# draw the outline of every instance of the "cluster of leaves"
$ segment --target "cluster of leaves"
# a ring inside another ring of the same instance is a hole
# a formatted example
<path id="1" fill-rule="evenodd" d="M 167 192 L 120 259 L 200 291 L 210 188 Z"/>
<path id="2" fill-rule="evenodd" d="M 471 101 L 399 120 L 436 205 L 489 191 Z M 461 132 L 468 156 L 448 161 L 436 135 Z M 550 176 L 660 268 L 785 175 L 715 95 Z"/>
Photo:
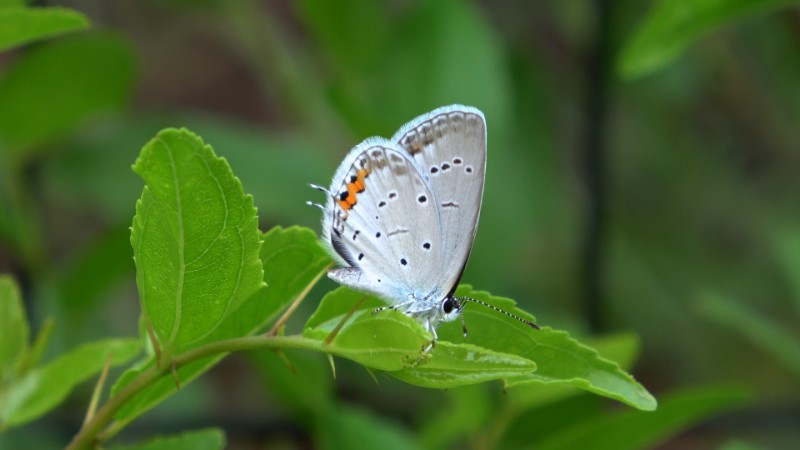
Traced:
<path id="1" fill-rule="evenodd" d="M 341 288 L 327 295 L 299 335 L 283 336 L 281 312 L 303 298 L 330 262 L 308 228 L 274 229 L 263 235 L 256 229 L 255 210 L 227 166 L 189 132 L 167 131 L 146 147 L 135 169 L 149 185 L 137 206 L 133 242 L 142 307 L 140 346 L 132 339 L 103 340 L 79 346 L 41 364 L 53 325 L 47 321 L 32 344 L 18 288 L 9 277 L 0 278 L 0 430 L 27 424 L 58 405 L 75 386 L 112 366 L 128 363 L 143 346 L 146 354 L 115 381 L 109 400 L 99 408 L 91 406 L 76 448 L 90 439 L 108 440 L 133 420 L 177 392 L 175 380 L 185 385 L 211 368 L 230 351 L 258 348 L 252 357 L 276 376 L 282 362 L 265 348 L 284 350 L 299 371 L 278 383 L 293 403 L 313 410 L 320 418 L 321 439 L 332 447 L 341 442 L 403 442 L 413 447 L 411 438 L 363 413 L 337 408 L 331 394 L 313 398 L 313 377 L 330 377 L 328 372 L 307 367 L 295 348 L 342 357 L 418 386 L 444 388 L 502 379 L 511 400 L 500 407 L 474 386 L 451 390 L 448 404 L 426 420 L 421 439 L 428 448 L 441 448 L 494 416 L 494 442 L 539 444 L 544 448 L 583 448 L 602 443 L 614 448 L 644 447 L 745 399 L 740 390 L 700 389 L 663 397 L 656 412 L 631 411 L 611 416 L 578 392 L 587 391 L 609 397 L 643 410 L 654 408 L 654 399 L 626 373 L 637 351 L 636 339 L 622 337 L 590 342 L 606 359 L 561 332 L 548 329 L 535 333 L 514 322 L 476 307 L 464 313 L 473 333 L 464 341 L 456 324 L 443 325 L 440 342 L 430 360 L 415 364 L 420 347 L 429 338 L 414 321 L 395 313 L 372 316 L 369 311 L 380 301 Z M 447 2 L 431 2 L 419 17 L 448 16 L 450 29 L 431 22 L 425 28 L 436 31 L 435 39 L 412 28 L 419 23 L 412 20 L 402 34 L 410 37 L 392 65 L 382 65 L 378 84 L 357 75 L 376 71 L 370 63 L 383 60 L 381 43 L 394 38 L 372 14 L 381 14 L 371 2 L 346 7 L 305 2 L 300 7 L 311 29 L 326 43 L 326 56 L 350 72 L 333 74 L 340 82 L 332 94 L 343 115 L 362 128 L 393 126 L 407 118 L 406 109 L 417 111 L 420 98 L 440 100 L 465 92 L 477 92 L 498 123 L 514 123 L 500 114 L 509 99 L 503 96 L 498 45 L 469 9 Z M 35 276 L 46 262 L 43 235 L 32 196 L 21 179 L 30 162 L 43 157 L 47 145 L 101 111 L 120 109 L 127 101 L 134 75 L 132 46 L 118 37 L 95 32 L 34 47 L 11 62 L 0 83 L 0 184 L 0 234 Z M 619 57 L 618 74 L 629 79 L 644 76 L 674 61 L 694 40 L 729 22 L 797 3 L 790 1 L 705 0 L 687 3 L 663 1 L 656 4 Z M 24 1 L 0 0 L 0 51 L 87 27 L 88 19 L 74 10 L 25 6 Z M 715 294 L 704 296 L 703 313 L 741 332 L 796 372 L 799 343 L 787 330 Z M 68 304 L 87 301 L 86 292 L 102 290 L 110 277 L 90 271 L 100 261 L 113 263 L 104 270 L 121 272 L 115 236 L 97 243 L 96 254 L 87 255 L 88 264 L 76 266 L 62 289 Z M 126 448 L 222 448 L 225 435 L 214 428 Z M 477 60 L 475 87 L 453 83 L 453 60 Z M 83 196 L 117 209 L 112 212 L 128 221 L 130 205 L 107 197 L 114 193 L 92 187 Z M 288 71 L 300 100 L 311 105 L 325 97 L 319 90 L 296 88 L 305 81 L 302 70 Z M 460 291 L 529 318 L 513 302 L 464 287 Z M 289 192 L 258 199 L 259 205 L 302 204 Z M 561 422 L 532 427 L 523 419 L 544 409 Z M 434 75 L 433 80 L 395 69 L 419 66 L 422 60 Z M 787 254 L 785 267 L 798 267 L 792 245 L 775 244 Z M 334 121 L 309 115 L 322 135 Z M 352 29 L 372 36 L 372 40 L 354 39 L 365 47 L 353 50 Z M 387 89 L 417 93 L 418 98 L 390 96 Z M 250 160 L 235 165 L 242 172 L 259 170 Z M 434 51 L 414 38 L 439 43 Z M 349 441 L 347 430 L 363 430 Z M 479 89 L 490 78 L 493 89 Z M 103 177 L 105 170 L 95 170 L 91 177 Z"/>
<path id="2" fill-rule="evenodd" d="M 137 265 L 137 278 L 143 310 L 142 340 L 149 352 L 114 383 L 109 400 L 98 408 L 93 400 L 83 427 L 72 444 L 72 448 L 85 448 L 98 439 L 108 440 L 131 421 L 176 392 L 179 387 L 201 375 L 231 351 L 250 349 L 304 349 L 350 359 L 372 370 L 384 372 L 406 382 L 430 388 L 450 388 L 500 379 L 522 407 L 575 395 L 574 387 L 612 398 L 642 410 L 655 410 L 655 399 L 617 365 L 562 332 L 543 327 L 539 332 L 503 315 L 481 307 L 467 308 L 464 316 L 476 331 L 465 341 L 457 326 L 442 326 L 439 343 L 427 360 L 420 361 L 421 349 L 430 338 L 417 322 L 399 313 L 370 314 L 381 301 L 343 288 L 328 293 L 306 324 L 302 334 L 286 336 L 281 332 L 286 315 L 274 321 L 283 309 L 303 299 L 331 263 L 312 231 L 303 228 L 275 229 L 260 235 L 251 198 L 245 194 L 227 164 L 196 136 L 185 130 L 166 130 L 145 146 L 134 168 L 147 184 L 137 206 L 131 238 Z M 64 356 L 37 371 L 24 371 L 37 351 L 26 349 L 27 330 L 16 290 L 10 279 L 4 279 L 0 300 L 9 314 L 0 341 L 10 357 L 4 357 L 4 375 L 3 396 L 4 426 L 20 425 L 55 406 L 75 383 L 100 370 L 108 357 L 114 363 L 130 360 L 139 347 L 136 340 L 109 341 L 90 345 Z M 515 307 L 514 302 L 461 286 L 457 294 L 473 296 L 532 320 L 531 316 Z M 221 442 L 219 432 L 211 430 L 142 444 L 165 449 L 179 440 Z M 42 406 L 40 398 L 53 394 L 55 381 L 45 375 L 58 369 L 60 377 L 75 371 L 75 382 L 66 385 L 59 377 L 61 394 Z M 731 398 L 729 393 L 716 397 L 717 407 L 728 406 Z M 272 331 L 260 334 L 272 323 Z M 621 357 L 635 353 L 629 348 Z"/>

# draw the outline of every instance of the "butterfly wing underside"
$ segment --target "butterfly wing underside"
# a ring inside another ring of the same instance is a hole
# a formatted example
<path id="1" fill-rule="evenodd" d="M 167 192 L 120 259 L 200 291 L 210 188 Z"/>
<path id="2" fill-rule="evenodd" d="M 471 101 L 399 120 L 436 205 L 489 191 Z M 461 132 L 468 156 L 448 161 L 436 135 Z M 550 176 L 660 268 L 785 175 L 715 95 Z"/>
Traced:
<path id="1" fill-rule="evenodd" d="M 323 225 L 324 239 L 345 267 L 329 271 L 329 277 L 341 284 L 375 294 L 397 305 L 424 299 L 437 303 L 454 289 L 466 264 L 476 232 L 483 191 L 486 159 L 486 126 L 483 114 L 477 109 L 457 104 L 440 108 L 413 120 L 402 127 L 391 140 L 371 137 L 351 150 L 339 167 L 333 180 Z"/>
<path id="2" fill-rule="evenodd" d="M 425 295 L 435 289 L 435 282 L 430 275 L 438 272 L 442 265 L 441 231 L 439 215 L 431 189 L 405 151 L 392 142 L 381 138 L 371 138 L 356 146 L 343 161 L 334 177 L 324 225 L 325 239 L 347 267 L 331 270 L 328 277 L 342 284 L 377 295 L 395 304 L 405 303 L 415 296 Z"/>
<path id="3" fill-rule="evenodd" d="M 443 241 L 442 256 L 445 266 L 439 268 L 436 283 L 448 293 L 456 287 L 467 261 L 476 233 L 482 199 L 487 155 L 485 117 L 479 110 L 468 106 L 454 105 L 440 108 L 413 120 L 400 129 L 392 140 L 402 147 L 415 162 L 428 183 L 436 199 L 436 206 L 440 215 L 440 227 Z"/>

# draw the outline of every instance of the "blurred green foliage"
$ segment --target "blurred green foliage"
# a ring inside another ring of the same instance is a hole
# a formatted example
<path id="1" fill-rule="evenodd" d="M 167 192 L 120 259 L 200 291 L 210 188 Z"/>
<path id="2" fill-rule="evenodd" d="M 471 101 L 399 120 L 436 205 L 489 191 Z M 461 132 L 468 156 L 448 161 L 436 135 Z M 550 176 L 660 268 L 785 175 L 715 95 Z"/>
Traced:
<path id="1" fill-rule="evenodd" d="M 345 151 L 368 135 L 390 136 L 401 122 L 443 104 L 464 103 L 483 109 L 489 125 L 489 161 L 481 223 L 464 282 L 516 300 L 543 324 L 565 329 L 632 373 L 661 400 L 657 412 L 620 411 L 569 386 L 514 387 L 503 394 L 495 383 L 434 392 L 363 372 L 361 366 L 337 360 L 335 380 L 321 355 L 286 351 L 296 375 L 275 354 L 263 350 L 232 358 L 135 422 L 141 427 L 120 440 L 177 432 L 165 423 L 198 429 L 229 415 L 237 424 L 226 428 L 230 449 L 253 442 L 296 447 L 344 448 L 370 444 L 408 448 L 472 447 L 477 448 L 652 448 L 666 441 L 682 448 L 793 448 L 798 440 L 797 352 L 800 339 L 800 207 L 797 202 L 799 163 L 796 123 L 800 123 L 800 17 L 793 1 L 612 2 L 611 55 L 591 55 L 601 2 L 472 2 L 468 1 L 352 2 L 304 1 L 284 4 L 250 1 L 105 2 L 94 0 L 35 7 L 16 1 L 0 1 L 0 219 L 0 272 L 15 275 L 21 293 L 0 286 L 0 308 L 25 308 L 32 332 L 13 330 L 15 344 L 0 353 L 0 381 L 19 360 L 20 344 L 51 365 L 88 340 L 137 335 L 140 330 L 129 229 L 142 183 L 130 169 L 143 145 L 165 127 L 189 127 L 223 155 L 258 209 L 261 230 L 301 224 L 318 230 L 319 212 L 303 203 L 317 195 L 305 183 L 326 184 Z M 616 72 L 608 87 L 606 229 L 604 233 L 602 331 L 630 331 L 639 338 L 590 336 L 581 307 L 581 237 L 588 200 L 582 156 L 585 116 L 587 61 L 602 56 Z M 79 426 L 92 390 L 84 384 L 51 414 L 24 427 L 0 431 L 0 446 L 62 447 Z M 249 332 L 263 325 L 245 319 L 276 315 L 302 288 L 287 286 L 246 299 L 234 320 Z M 134 448 L 166 448 L 184 437 L 191 448 L 224 446 L 222 432 L 210 429 Z M 286 327 L 298 331 L 333 284 L 321 282 Z M 177 391 L 173 379 L 168 378 L 140 399 L 145 406 Z M 305 286 L 326 263 L 323 255 L 308 254 L 309 270 L 299 275 L 298 286 Z M 181 369 L 180 380 L 192 379 L 219 361 L 213 358 Z M 101 371 L 104 355 L 99 366 L 75 376 L 75 383 Z M 143 406 L 121 420 L 130 420 L 149 408 Z M 474 327 L 467 343 L 481 339 Z M 47 337 L 29 344 L 29 335 Z"/>

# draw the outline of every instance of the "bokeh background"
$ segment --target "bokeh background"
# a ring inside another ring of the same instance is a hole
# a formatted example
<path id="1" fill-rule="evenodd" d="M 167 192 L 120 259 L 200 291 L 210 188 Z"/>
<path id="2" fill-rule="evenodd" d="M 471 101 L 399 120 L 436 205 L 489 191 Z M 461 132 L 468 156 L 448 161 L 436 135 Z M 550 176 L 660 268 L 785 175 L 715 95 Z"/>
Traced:
<path id="1" fill-rule="evenodd" d="M 319 230 L 319 211 L 304 204 L 319 197 L 306 183 L 326 184 L 348 149 L 370 135 L 389 136 L 411 118 L 447 103 L 478 106 L 488 118 L 489 158 L 480 228 L 463 282 L 515 300 L 544 324 L 590 339 L 625 332 L 641 350 L 632 373 L 658 397 L 702 386 L 731 386 L 746 393 L 745 401 L 676 430 L 643 448 L 797 448 L 800 436 L 800 9 L 791 1 L 696 0 L 693 7 L 674 1 L 410 1 L 126 1 L 36 1 L 33 6 L 64 6 L 86 15 L 91 27 L 0 52 L 0 270 L 19 279 L 34 330 L 50 316 L 57 320 L 51 355 L 99 337 L 137 335 L 138 304 L 128 231 L 143 184 L 130 169 L 142 146 L 163 127 L 188 127 L 227 159 L 258 207 L 261 229 L 298 224 Z M 230 448 L 315 448 L 333 445 L 291 397 L 292 377 L 275 377 L 281 366 L 260 355 L 236 355 L 130 426 L 129 439 L 214 425 L 225 428 Z M 334 381 L 321 358 L 297 356 L 318 370 L 319 396 L 330 396 L 353 410 L 360 430 L 385 429 L 397 445 L 422 441 L 429 447 L 486 448 L 479 434 L 494 422 L 483 398 L 502 396 L 500 384 L 456 392 L 429 391 L 382 378 L 379 385 L 359 367 L 341 361 Z M 58 448 L 77 430 L 92 386 L 85 386 L 55 412 L 27 427 L 7 433 L 6 440 Z M 455 399 L 484 411 L 463 432 L 438 440 L 426 421 Z M 297 330 L 331 283 L 322 282 L 290 328 Z M 535 449 L 536 436 L 493 441 Z M 626 407 L 599 399 L 594 407 L 614 413 Z M 519 421 L 535 424 L 549 413 L 544 409 Z"/>

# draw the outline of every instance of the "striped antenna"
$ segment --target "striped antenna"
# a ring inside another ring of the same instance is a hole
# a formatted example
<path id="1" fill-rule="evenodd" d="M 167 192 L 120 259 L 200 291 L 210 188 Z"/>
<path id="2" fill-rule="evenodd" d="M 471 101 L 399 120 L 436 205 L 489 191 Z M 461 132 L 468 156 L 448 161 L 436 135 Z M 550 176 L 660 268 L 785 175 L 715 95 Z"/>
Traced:
<path id="1" fill-rule="evenodd" d="M 311 187 L 311 188 L 322 192 L 325 193 L 330 196 L 333 196 L 333 194 L 327 189 L 321 186 L 312 183 L 308 185 Z"/>
<path id="2" fill-rule="evenodd" d="M 517 320 L 539 331 L 540 327 L 534 323 L 527 320 L 516 315 L 496 307 L 483 301 L 474 298 L 466 297 L 458 297 L 457 299 L 460 301 L 466 302 L 466 301 L 478 303 L 495 311 Z M 467 329 L 462 314 L 462 323 L 463 333 L 466 338 L 467 335 Z"/>

